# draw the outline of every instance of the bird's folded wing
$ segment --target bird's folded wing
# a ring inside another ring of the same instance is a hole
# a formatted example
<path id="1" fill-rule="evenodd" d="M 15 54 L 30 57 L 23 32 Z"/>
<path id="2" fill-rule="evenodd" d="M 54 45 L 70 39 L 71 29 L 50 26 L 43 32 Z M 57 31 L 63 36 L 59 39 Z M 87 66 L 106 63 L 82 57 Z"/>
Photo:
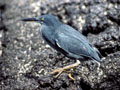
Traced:
<path id="1" fill-rule="evenodd" d="M 90 51 L 89 50 L 83 42 L 85 42 L 80 40 L 80 39 L 73 36 L 72 33 L 70 34 L 59 33 L 59 34 L 56 39 L 56 43 L 58 47 L 70 54 L 77 55 L 78 57 L 82 55 L 83 56 L 88 56 L 89 58 L 89 53 Z"/>

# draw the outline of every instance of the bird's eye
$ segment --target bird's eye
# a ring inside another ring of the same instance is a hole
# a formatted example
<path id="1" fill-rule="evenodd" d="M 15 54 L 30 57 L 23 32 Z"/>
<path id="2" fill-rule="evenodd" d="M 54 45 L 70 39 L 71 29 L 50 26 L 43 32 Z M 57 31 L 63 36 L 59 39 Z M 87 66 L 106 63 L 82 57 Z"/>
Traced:
<path id="1" fill-rule="evenodd" d="M 39 19 L 42 21 L 44 21 L 44 18 Z"/>

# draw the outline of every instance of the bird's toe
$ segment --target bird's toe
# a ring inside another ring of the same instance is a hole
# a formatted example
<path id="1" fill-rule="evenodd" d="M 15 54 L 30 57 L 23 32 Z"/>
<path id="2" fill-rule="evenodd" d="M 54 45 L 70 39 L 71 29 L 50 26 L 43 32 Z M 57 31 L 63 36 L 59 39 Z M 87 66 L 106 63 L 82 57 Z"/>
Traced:
<path id="1" fill-rule="evenodd" d="M 52 74 L 59 73 L 54 77 L 57 78 L 64 70 L 64 68 L 58 68 L 49 73 Z"/>
<path id="2" fill-rule="evenodd" d="M 68 73 L 68 77 L 72 80 L 74 81 L 75 80 L 72 76 L 71 73 Z"/>

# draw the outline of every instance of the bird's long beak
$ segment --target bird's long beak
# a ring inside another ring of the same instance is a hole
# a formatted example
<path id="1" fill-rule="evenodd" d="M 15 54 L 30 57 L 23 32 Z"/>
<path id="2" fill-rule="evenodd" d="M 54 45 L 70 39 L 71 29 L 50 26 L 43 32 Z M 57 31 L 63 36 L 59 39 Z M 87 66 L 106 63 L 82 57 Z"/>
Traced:
<path id="1" fill-rule="evenodd" d="M 38 19 L 36 18 L 24 18 L 20 20 L 24 21 L 38 21 Z"/>

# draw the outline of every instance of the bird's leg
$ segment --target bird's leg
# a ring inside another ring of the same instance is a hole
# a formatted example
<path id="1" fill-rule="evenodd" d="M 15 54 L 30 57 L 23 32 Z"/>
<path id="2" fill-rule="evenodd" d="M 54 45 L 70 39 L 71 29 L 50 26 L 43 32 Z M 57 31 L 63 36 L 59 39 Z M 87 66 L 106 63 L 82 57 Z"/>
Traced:
<path id="1" fill-rule="evenodd" d="M 80 63 L 80 61 L 78 59 L 77 62 L 73 64 L 66 66 L 65 67 L 56 69 L 51 72 L 51 74 L 59 73 L 54 77 L 56 78 L 64 71 L 65 71 L 72 68 L 77 67 Z M 75 79 L 71 76 L 71 73 L 70 74 L 69 72 L 68 77 L 73 80 Z"/>

